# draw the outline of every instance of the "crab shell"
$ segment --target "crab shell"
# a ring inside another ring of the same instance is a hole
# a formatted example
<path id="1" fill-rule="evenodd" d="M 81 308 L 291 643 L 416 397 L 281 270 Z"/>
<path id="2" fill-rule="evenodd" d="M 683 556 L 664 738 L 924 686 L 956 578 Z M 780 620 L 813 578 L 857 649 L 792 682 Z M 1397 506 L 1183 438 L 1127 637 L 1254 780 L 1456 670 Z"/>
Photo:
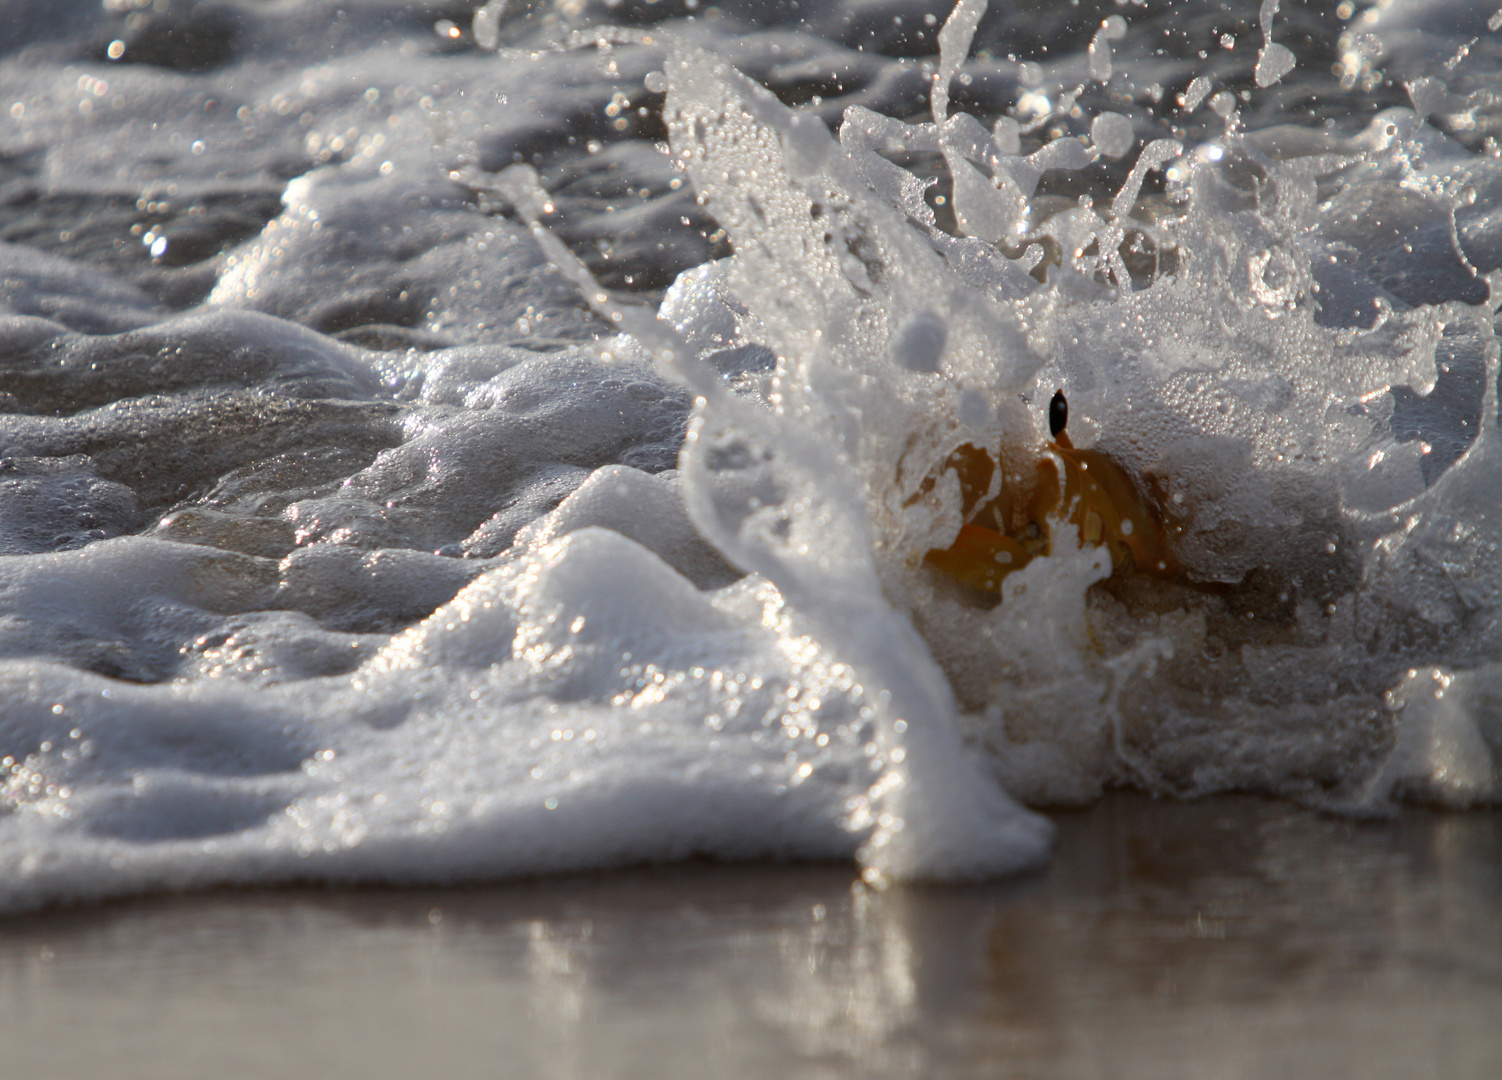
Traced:
<path id="1" fill-rule="evenodd" d="M 1111 554 L 1113 574 L 1144 573 L 1170 579 L 1180 576 L 1161 519 L 1124 470 L 1102 451 L 1074 448 L 1063 433 L 1037 458 L 1031 485 L 1024 486 L 1025 474 L 1004 475 L 998 494 L 987 500 L 997 465 L 987 452 L 965 443 L 945 463 L 959 474 L 966 523 L 950 547 L 929 551 L 925 560 L 941 571 L 983 592 L 998 592 L 1005 577 L 1038 556 L 1051 554 L 1055 530 L 1067 523 L 1082 545 L 1105 546 Z"/>

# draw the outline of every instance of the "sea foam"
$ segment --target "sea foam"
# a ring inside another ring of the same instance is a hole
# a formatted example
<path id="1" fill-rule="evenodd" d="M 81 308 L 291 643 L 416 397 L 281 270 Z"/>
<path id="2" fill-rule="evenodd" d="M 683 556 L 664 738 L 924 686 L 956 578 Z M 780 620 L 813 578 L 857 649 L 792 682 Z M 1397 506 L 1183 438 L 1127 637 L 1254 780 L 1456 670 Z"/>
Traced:
<path id="1" fill-rule="evenodd" d="M 1145 54 L 1130 11 L 1105 18 L 1082 53 L 1041 64 L 976 53 L 986 5 L 961 0 L 924 67 L 856 52 L 871 27 L 826 20 L 839 45 L 776 28 L 725 34 L 705 19 L 623 30 L 482 8 L 479 43 L 367 4 L 346 20 L 280 8 L 246 19 L 197 74 L 141 62 L 76 72 L 41 31 L 0 75 L 14 95 L 7 150 L 39 187 L 43 217 L 83 191 L 106 208 L 41 252 L 42 225 L 4 248 L 0 551 L 0 907 L 224 883 L 470 880 L 689 857 L 856 859 L 870 883 L 1012 872 L 1046 858 L 1051 828 L 1033 808 L 1087 801 L 1112 784 L 1183 796 L 1246 789 L 1367 815 L 1412 798 L 1466 807 L 1498 798 L 1497 283 L 1502 170 L 1461 138 L 1490 119 L 1489 86 L 1466 67 L 1348 131 L 1272 120 L 1300 73 L 1267 4 L 1242 78 Z M 1170 530 L 1183 580 L 1114 575 L 1105 552 L 1065 542 L 1006 579 L 996 604 L 924 564 L 962 525 L 960 484 L 944 463 L 964 443 L 1021 461 L 1044 451 L 1046 401 L 1062 387 L 1075 443 L 1105 451 L 1132 476 Z M 1420 64 L 1436 44 L 1395 4 L 1350 51 L 1354 87 L 1376 62 Z M 828 60 L 858 87 L 839 109 L 787 106 L 806 66 Z M 1135 102 L 1167 100 L 1159 81 L 1184 88 L 1175 131 L 1152 124 Z M 672 287 L 646 305 L 628 294 L 642 265 Z M 929 112 L 891 116 L 917 89 Z"/>

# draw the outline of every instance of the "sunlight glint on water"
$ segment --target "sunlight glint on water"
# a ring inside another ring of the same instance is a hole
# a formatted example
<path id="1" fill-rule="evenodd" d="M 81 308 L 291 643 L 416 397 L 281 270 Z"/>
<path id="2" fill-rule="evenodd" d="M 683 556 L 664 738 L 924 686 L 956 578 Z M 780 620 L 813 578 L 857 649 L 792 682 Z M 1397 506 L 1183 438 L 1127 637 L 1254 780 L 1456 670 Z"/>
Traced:
<path id="1" fill-rule="evenodd" d="M 788 23 L 771 14 L 616 14 L 486 5 L 473 27 L 378 3 L 199 14 L 80 4 L 77 37 L 26 20 L 0 66 L 5 181 L 0 551 L 0 754 L 7 755 L 0 833 L 5 907 L 225 882 L 472 879 L 687 857 L 859 858 L 871 881 L 1008 872 L 1044 857 L 1048 823 L 1023 808 L 1087 801 L 1112 784 L 1178 795 L 1250 789 L 1355 813 L 1384 813 L 1404 798 L 1467 806 L 1497 798 L 1499 633 L 1495 276 L 1502 264 L 1495 43 L 1461 5 L 1399 4 L 1338 14 L 1334 65 L 1309 42 L 1309 11 L 1190 16 L 1167 47 L 1158 8 L 1107 5 L 1057 24 L 964 1 L 952 14 L 918 5 L 891 28 L 833 2 Z M 961 484 L 944 464 L 965 443 L 1027 469 L 1047 448 L 1046 403 L 1062 387 L 1074 445 L 1102 450 L 1128 471 L 1170 536 L 1182 577 L 1114 574 L 1104 551 L 1063 543 L 1005 578 L 999 605 L 924 564 L 962 525 Z M 1049 52 L 1005 43 L 1023 32 L 1052 36 Z"/>

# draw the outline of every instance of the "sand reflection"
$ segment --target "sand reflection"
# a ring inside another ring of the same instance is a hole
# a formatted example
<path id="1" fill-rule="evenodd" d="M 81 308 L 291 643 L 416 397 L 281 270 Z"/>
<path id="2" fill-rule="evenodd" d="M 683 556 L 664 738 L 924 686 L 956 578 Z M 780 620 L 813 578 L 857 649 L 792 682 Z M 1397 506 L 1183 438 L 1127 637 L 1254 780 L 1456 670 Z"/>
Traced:
<path id="1" fill-rule="evenodd" d="M 279 891 L 151 900 L 0 922 L 0 1037 L 15 1075 L 149 1077 L 232 1075 L 627 1077 L 1213 1077 L 1454 1077 L 1502 1075 L 1502 815 L 1407 813 L 1395 822 L 1356 825 L 1249 798 L 1182 805 L 1124 795 L 1061 819 L 1059 857 L 1034 878 L 959 888 L 860 889 L 849 868 L 692 865 L 453 890 Z"/>

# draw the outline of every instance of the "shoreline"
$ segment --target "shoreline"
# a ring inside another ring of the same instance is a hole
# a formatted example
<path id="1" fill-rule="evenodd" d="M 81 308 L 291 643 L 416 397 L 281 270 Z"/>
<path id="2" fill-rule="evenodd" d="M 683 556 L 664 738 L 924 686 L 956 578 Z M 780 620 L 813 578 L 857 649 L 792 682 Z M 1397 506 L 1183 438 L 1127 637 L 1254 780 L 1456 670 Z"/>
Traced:
<path id="1" fill-rule="evenodd" d="M 880 894 L 858 887 L 853 866 L 684 864 L 451 888 L 285 888 L 154 897 L 22 915 L 0 921 L 0 1034 L 8 1073 L 52 1077 L 326 1076 L 795 1077 L 1049 1076 L 1054 1077 L 1484 1077 L 1502 1073 L 1502 813 L 1405 810 L 1394 822 L 1356 823 L 1249 796 L 1170 804 L 1122 792 L 1086 810 L 1057 814 L 1058 848 L 1046 869 L 1010 880 L 959 886 L 898 886 Z"/>

